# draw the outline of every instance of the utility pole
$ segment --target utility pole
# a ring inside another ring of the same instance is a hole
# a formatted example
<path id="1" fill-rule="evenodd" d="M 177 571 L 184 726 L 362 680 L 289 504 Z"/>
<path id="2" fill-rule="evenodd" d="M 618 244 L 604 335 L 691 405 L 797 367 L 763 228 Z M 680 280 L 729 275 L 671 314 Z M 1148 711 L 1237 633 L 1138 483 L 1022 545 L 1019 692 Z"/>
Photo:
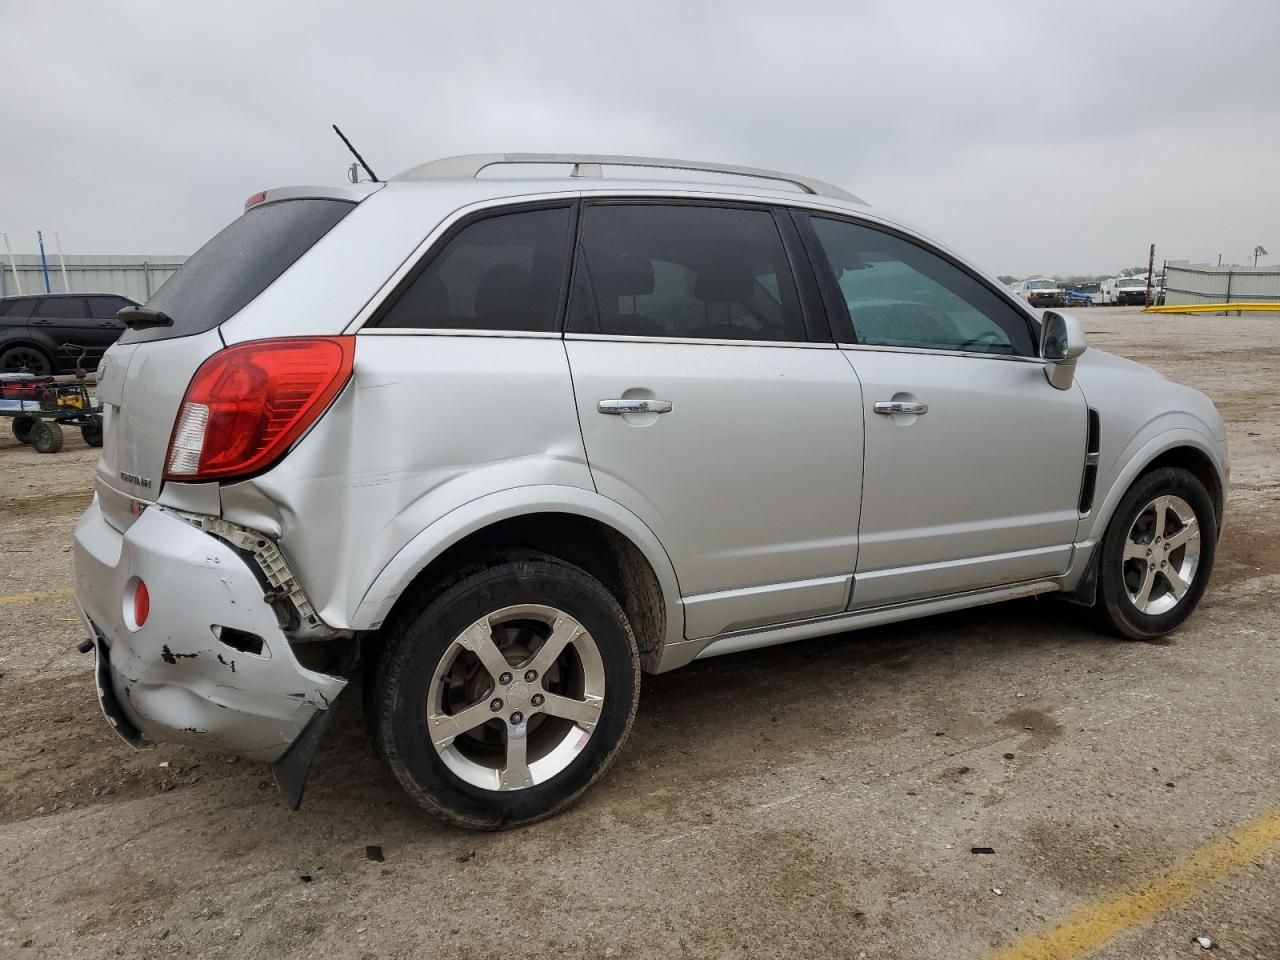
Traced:
<path id="1" fill-rule="evenodd" d="M 1152 292 L 1155 244 L 1151 243 L 1149 251 L 1149 258 L 1146 285 L 1145 299 L 1144 306 L 1152 306 Z"/>

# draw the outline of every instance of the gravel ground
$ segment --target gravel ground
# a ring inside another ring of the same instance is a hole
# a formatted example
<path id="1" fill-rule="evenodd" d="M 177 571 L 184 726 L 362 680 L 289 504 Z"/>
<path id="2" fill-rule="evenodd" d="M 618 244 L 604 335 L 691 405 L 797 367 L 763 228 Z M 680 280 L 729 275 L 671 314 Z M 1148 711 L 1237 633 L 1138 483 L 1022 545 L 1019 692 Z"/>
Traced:
<path id="1" fill-rule="evenodd" d="M 42 457 L 0 436 L 0 732 L 0 957 L 844 957 L 983 958 L 1070 915 L 1106 919 L 1109 899 L 1154 880 L 1241 826 L 1280 809 L 1280 667 L 1275 656 L 1280 592 L 1280 318 L 1147 317 L 1126 308 L 1081 311 L 1092 344 L 1144 362 L 1211 395 L 1230 423 L 1233 465 L 1228 522 L 1213 581 L 1198 614 L 1165 643 L 1121 643 L 1098 634 L 1074 606 L 1033 599 L 698 663 L 671 675 L 647 678 L 634 733 L 618 764 L 576 809 L 549 822 L 495 836 L 459 833 L 417 813 L 374 760 L 363 734 L 357 696 L 344 698 L 299 814 L 278 800 L 265 767 L 170 745 L 135 754 L 109 732 L 94 703 L 89 660 L 73 652 L 80 632 L 67 589 L 72 582 L 69 533 L 88 496 L 94 453 L 72 434 L 62 454 Z M 1138 958 L 1197 956 L 1193 935 L 1211 936 L 1226 957 L 1280 957 L 1280 846 L 1267 846 L 1190 886 L 1148 922 L 1130 923 L 1096 955 Z M 369 860 L 366 846 L 380 845 L 386 862 Z"/>

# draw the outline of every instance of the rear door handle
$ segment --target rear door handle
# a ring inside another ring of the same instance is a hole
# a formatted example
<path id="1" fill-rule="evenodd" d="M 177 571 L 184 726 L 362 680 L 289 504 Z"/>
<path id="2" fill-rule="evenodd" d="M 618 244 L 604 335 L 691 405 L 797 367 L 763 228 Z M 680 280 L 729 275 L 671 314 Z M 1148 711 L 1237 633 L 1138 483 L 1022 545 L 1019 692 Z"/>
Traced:
<path id="1" fill-rule="evenodd" d="M 598 401 L 598 412 L 602 414 L 616 415 L 648 413 L 660 414 L 670 412 L 673 408 L 671 402 L 653 399 L 608 399 Z"/>
<path id="2" fill-rule="evenodd" d="M 885 415 L 926 415 L 929 409 L 927 404 L 921 402 L 903 401 L 876 401 L 873 408 L 876 414 Z"/>

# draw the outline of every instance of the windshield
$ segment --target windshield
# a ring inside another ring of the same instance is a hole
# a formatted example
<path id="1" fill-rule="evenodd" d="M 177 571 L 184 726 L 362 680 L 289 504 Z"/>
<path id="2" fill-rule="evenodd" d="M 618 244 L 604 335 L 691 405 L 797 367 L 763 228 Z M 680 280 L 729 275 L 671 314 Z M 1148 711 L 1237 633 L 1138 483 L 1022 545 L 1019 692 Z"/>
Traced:
<path id="1" fill-rule="evenodd" d="M 1128 288 L 1140 287 L 1145 288 L 1147 282 L 1143 279 L 1135 278 L 1124 278 L 1119 281 L 1119 287 Z"/>
<path id="2" fill-rule="evenodd" d="M 1050 290 L 1057 289 L 1056 283 L 1048 280 L 1041 280 L 1039 281 L 1031 281 L 1029 285 L 1031 289 L 1040 290 Z"/>

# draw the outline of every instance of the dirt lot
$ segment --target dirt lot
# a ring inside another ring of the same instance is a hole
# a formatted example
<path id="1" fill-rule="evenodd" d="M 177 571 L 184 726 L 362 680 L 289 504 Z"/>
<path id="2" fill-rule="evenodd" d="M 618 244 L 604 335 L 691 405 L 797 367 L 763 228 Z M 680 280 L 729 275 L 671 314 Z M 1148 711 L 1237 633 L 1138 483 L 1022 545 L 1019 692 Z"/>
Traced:
<path id="1" fill-rule="evenodd" d="M 364 741 L 357 697 L 346 697 L 297 815 L 279 801 L 264 767 L 173 746 L 135 754 L 109 732 L 93 699 L 89 659 L 78 656 L 68 535 L 87 498 L 94 453 L 73 436 L 59 456 L 39 456 L 0 436 L 0 821 L 0 957 L 825 957 L 978 958 L 1022 942 L 1009 956 L 1071 956 L 1100 942 L 1099 956 L 1143 958 L 1199 955 L 1192 936 L 1211 936 L 1223 957 L 1280 957 L 1280 666 L 1276 653 L 1280 607 L 1280 319 L 1144 317 L 1129 309 L 1082 311 L 1092 344 L 1145 362 L 1210 394 L 1230 422 L 1233 468 L 1227 531 L 1212 584 L 1199 613 L 1167 643 L 1121 643 L 1096 634 L 1072 606 L 1031 600 L 699 663 L 674 674 L 648 679 L 632 739 L 612 773 L 572 812 L 544 824 L 499 835 L 460 834 L 418 814 L 381 769 Z M 366 846 L 380 845 L 386 862 L 368 859 Z"/>

